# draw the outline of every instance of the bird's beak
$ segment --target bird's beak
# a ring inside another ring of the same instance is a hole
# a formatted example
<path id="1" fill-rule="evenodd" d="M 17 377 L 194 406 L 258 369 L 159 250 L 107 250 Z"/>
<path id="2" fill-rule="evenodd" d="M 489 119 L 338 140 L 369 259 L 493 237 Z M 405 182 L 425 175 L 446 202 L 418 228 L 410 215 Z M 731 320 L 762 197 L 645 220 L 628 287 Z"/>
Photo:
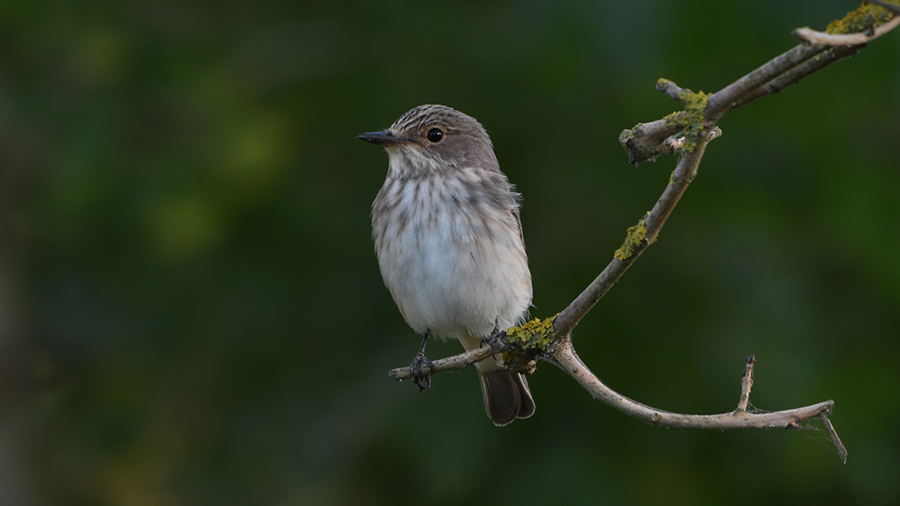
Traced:
<path id="1" fill-rule="evenodd" d="M 380 131 L 376 132 L 364 133 L 357 136 L 357 138 L 372 143 L 385 146 L 392 146 L 406 142 L 405 140 L 394 137 L 392 133 L 388 131 Z"/>

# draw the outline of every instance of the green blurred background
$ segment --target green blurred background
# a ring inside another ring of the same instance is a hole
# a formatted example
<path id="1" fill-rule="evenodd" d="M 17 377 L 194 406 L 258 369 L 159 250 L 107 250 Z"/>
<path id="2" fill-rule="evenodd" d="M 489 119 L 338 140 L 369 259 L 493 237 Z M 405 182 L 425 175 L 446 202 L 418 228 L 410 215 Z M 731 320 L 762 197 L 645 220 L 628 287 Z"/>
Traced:
<path id="1" fill-rule="evenodd" d="M 695 90 L 714 91 L 796 44 L 789 30 L 804 25 L 820 28 L 857 6 L 852 1 L 598 1 L 330 2 L 136 1 L 2 2 L 0 14 L 0 505 L 187 505 L 586 504 L 898 504 L 900 500 L 900 345 L 900 252 L 897 145 L 900 128 L 900 33 L 893 33 L 784 92 L 735 111 L 720 123 L 725 135 L 710 145 L 698 176 L 656 244 L 579 326 L 574 339 L 580 355 L 606 383 L 626 395 L 664 410 L 712 414 L 734 409 L 744 358 L 754 352 L 759 360 L 752 403 L 761 410 L 783 409 L 835 399 L 834 423 L 851 453 L 843 466 L 823 431 L 685 432 L 651 427 L 595 402 L 561 371 L 543 362 L 530 380 L 537 406 L 535 417 L 498 430 L 486 419 L 474 370 L 439 375 L 427 393 L 387 379 L 387 370 L 409 363 L 418 345 L 380 280 L 370 237 L 369 209 L 387 168 L 384 152 L 353 137 L 388 126 L 403 112 L 422 103 L 445 103 L 478 118 L 491 133 L 501 165 L 524 196 L 523 220 L 535 285 L 534 317 L 555 314 L 590 282 L 666 185 L 675 157 L 632 169 L 616 139 L 622 129 L 672 113 L 678 105 L 652 90 L 659 76 Z M 459 352 L 456 343 L 433 343 L 428 354 L 434 358 Z"/>

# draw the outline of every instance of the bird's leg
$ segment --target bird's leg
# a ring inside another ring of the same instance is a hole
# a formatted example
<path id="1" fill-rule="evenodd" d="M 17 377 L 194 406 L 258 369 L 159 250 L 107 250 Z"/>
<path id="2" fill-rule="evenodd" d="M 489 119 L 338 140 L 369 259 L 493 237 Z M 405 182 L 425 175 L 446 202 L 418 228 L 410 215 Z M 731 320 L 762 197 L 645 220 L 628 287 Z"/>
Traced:
<path id="1" fill-rule="evenodd" d="M 481 339 L 480 346 L 489 345 L 491 349 L 492 355 L 492 359 L 496 350 L 500 348 L 500 344 L 499 339 L 501 332 L 499 328 L 499 320 L 495 318 L 495 324 L 491 334 Z"/>
<path id="2" fill-rule="evenodd" d="M 421 367 L 423 364 L 429 367 L 429 369 L 433 368 L 433 364 L 425 355 L 425 351 L 428 339 L 430 334 L 430 330 L 426 330 L 419 350 L 417 354 L 410 365 L 410 374 L 412 382 L 419 387 L 420 391 L 422 391 L 427 388 L 430 388 L 431 382 L 430 376 L 423 377 L 420 375 Z"/>

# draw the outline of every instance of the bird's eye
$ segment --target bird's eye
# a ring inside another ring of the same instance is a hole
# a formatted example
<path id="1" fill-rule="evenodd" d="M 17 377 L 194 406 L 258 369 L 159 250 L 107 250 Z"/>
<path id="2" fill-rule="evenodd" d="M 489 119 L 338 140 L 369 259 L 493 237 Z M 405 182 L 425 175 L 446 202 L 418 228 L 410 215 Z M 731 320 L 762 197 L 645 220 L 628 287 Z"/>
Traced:
<path id="1" fill-rule="evenodd" d="M 438 128 L 433 128 L 428 131 L 427 136 L 428 140 L 433 143 L 437 143 L 442 140 L 444 135 L 443 131 Z"/>

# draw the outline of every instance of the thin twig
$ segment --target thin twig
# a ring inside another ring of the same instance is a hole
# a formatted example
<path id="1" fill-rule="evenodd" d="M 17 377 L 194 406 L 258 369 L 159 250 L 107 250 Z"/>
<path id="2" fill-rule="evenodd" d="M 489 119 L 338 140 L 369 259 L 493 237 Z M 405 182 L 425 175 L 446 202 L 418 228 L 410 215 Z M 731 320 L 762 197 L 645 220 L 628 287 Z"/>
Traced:
<path id="1" fill-rule="evenodd" d="M 480 348 L 468 351 L 464 353 L 445 358 L 432 361 L 430 366 L 426 364 L 421 365 L 420 377 L 428 377 L 438 373 L 463 368 L 485 359 L 501 350 L 496 349 L 492 350 L 490 346 L 485 346 Z M 411 379 L 410 371 L 409 367 L 403 367 L 389 370 L 389 378 L 400 381 L 407 381 Z"/>
<path id="2" fill-rule="evenodd" d="M 840 46 L 825 50 L 791 68 L 765 84 L 734 101 L 731 110 L 735 109 L 764 96 L 777 93 L 792 85 L 797 83 L 804 78 L 832 63 L 844 58 L 857 54 L 863 46 Z"/>
<path id="3" fill-rule="evenodd" d="M 831 410 L 826 411 L 828 412 L 823 412 L 818 415 L 837 450 L 842 463 L 846 464 L 848 455 L 847 449 L 843 444 L 827 415 Z"/>
<path id="4" fill-rule="evenodd" d="M 753 355 L 747 358 L 745 370 L 741 379 L 741 393 L 739 402 L 736 411 L 746 411 L 749 403 L 749 399 L 754 379 L 753 372 L 756 361 L 755 356 Z"/>
<path id="5" fill-rule="evenodd" d="M 683 194 L 694 178 L 709 139 L 701 138 L 692 152 L 686 153 L 678 163 L 667 186 L 653 208 L 642 221 L 645 231 L 644 238 L 626 259 L 615 257 L 591 284 L 559 314 L 554 323 L 557 335 L 563 336 L 568 335 L 593 306 L 607 293 L 650 244 L 656 240 L 660 230 Z"/>
<path id="6" fill-rule="evenodd" d="M 799 423 L 819 416 L 833 409 L 833 401 L 829 400 L 812 405 L 788 410 L 762 413 L 752 413 L 742 410 L 712 415 L 694 415 L 674 413 L 650 407 L 615 392 L 598 379 L 573 351 L 570 341 L 557 347 L 549 356 L 558 364 L 597 400 L 603 402 L 628 415 L 650 424 L 676 429 L 721 430 L 750 428 L 767 429 L 775 428 L 790 429 L 802 428 Z"/>
<path id="7" fill-rule="evenodd" d="M 706 116 L 712 126 L 727 112 L 763 96 L 777 92 L 831 63 L 839 59 L 856 53 L 858 48 L 849 49 L 845 48 L 830 50 L 826 47 L 800 44 L 778 56 L 709 97 L 706 112 Z M 629 154 L 629 163 L 636 166 L 647 161 L 653 161 L 659 156 L 670 152 L 667 141 L 680 132 L 676 122 L 658 120 L 647 123 L 640 123 L 631 129 L 625 130 L 619 135 L 619 140 Z M 668 80 L 658 80 L 657 89 L 663 84 L 664 92 L 669 96 L 675 90 L 684 90 Z"/>
<path id="8" fill-rule="evenodd" d="M 825 50 L 826 48 L 804 44 L 800 44 L 771 60 L 710 96 L 706 114 L 711 121 L 716 122 L 726 113 L 734 109 L 741 98 L 776 78 L 783 73 L 797 66 Z"/>
<path id="9" fill-rule="evenodd" d="M 871 33 L 832 34 L 816 31 L 806 27 L 799 28 L 791 32 L 794 36 L 803 41 L 818 46 L 853 46 L 865 44 L 889 32 L 897 27 L 900 23 L 900 16 L 895 15 L 892 19 L 881 25 L 874 27 Z"/>
<path id="10" fill-rule="evenodd" d="M 848 39 L 834 39 L 840 43 L 833 46 L 804 43 L 794 47 L 710 96 L 706 112 L 707 119 L 714 125 L 725 113 L 763 96 L 776 93 L 834 62 L 854 55 L 873 38 L 872 34 L 862 34 L 867 38 L 859 44 L 847 46 Z M 629 163 L 635 166 L 648 161 L 654 161 L 658 156 L 670 152 L 666 141 L 679 133 L 677 125 L 663 120 L 647 123 L 640 123 L 631 129 L 623 131 L 619 139 L 629 154 Z M 873 29 L 873 34 L 880 36 L 896 28 L 900 16 L 896 16 L 886 23 Z M 680 89 L 670 81 L 661 79 L 656 87 L 671 97 Z M 799 34 L 805 34 L 804 30 L 800 29 Z"/>

